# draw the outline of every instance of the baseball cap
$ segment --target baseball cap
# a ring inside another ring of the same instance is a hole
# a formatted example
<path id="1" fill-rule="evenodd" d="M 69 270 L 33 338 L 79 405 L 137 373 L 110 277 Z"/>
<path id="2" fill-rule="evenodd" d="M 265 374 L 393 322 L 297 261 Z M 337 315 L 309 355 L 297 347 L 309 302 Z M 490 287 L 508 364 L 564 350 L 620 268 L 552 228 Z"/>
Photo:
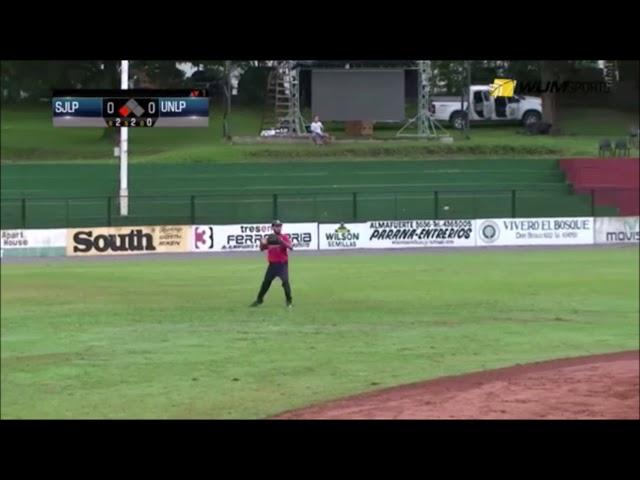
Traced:
<path id="1" fill-rule="evenodd" d="M 282 224 L 282 222 L 280 220 L 276 219 L 272 221 L 272 226 L 281 226 Z"/>

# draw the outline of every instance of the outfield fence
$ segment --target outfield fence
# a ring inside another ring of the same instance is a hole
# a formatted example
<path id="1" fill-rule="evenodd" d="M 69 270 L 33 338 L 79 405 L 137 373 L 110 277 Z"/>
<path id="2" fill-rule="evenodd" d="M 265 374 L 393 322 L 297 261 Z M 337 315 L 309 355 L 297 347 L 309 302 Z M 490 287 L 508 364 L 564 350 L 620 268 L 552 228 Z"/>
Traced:
<path id="1" fill-rule="evenodd" d="M 375 220 L 400 220 L 418 218 L 446 219 L 514 218 L 553 216 L 617 216 L 625 213 L 618 211 L 613 200 L 618 196 L 638 196 L 638 190 L 624 190 L 618 189 L 590 191 L 570 196 L 567 189 L 554 189 L 466 190 L 462 191 L 450 190 L 387 192 L 326 192 L 308 193 L 162 195 L 129 195 L 129 215 L 120 216 L 120 200 L 118 196 L 95 196 L 55 198 L 4 198 L 0 199 L 1 229 L 66 228 L 108 226 L 263 223 L 265 219 L 280 218 L 286 222 L 355 222 Z"/>
<path id="2" fill-rule="evenodd" d="M 640 217 L 636 216 L 618 217 L 558 217 L 536 218 L 448 219 L 375 220 L 363 222 L 325 223 L 286 223 L 286 230 L 295 251 L 374 249 L 392 249 L 454 247 L 533 246 L 611 244 L 627 244 L 640 242 Z M 56 229 L 13 229 L 0 231 L 0 257 L 33 256 L 92 256 L 169 253 L 246 252 L 260 252 L 262 243 L 272 232 L 271 223 L 251 223 L 253 224 L 129 226 L 91 227 Z"/>

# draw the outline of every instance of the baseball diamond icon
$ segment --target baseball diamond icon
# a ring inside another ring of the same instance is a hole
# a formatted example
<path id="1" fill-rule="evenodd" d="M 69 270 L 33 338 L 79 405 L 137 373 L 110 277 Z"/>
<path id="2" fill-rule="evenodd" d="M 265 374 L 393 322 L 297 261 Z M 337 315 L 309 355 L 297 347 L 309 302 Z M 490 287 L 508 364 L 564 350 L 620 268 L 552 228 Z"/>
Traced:
<path id="1" fill-rule="evenodd" d="M 118 110 L 122 117 L 126 117 L 132 112 L 138 117 L 142 115 L 145 111 L 134 99 L 130 99 L 127 103 Z"/>

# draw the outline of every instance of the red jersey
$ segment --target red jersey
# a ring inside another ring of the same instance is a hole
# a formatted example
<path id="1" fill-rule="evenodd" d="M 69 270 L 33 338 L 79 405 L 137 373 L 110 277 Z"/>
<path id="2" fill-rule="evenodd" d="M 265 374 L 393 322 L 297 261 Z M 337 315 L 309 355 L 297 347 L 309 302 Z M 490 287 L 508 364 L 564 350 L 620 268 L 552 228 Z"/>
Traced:
<path id="1" fill-rule="evenodd" d="M 268 252 L 267 256 L 269 263 L 288 263 L 288 249 L 292 249 L 292 244 L 289 236 L 285 234 L 282 234 L 278 236 L 282 242 L 282 245 L 269 246 L 267 252 Z"/>

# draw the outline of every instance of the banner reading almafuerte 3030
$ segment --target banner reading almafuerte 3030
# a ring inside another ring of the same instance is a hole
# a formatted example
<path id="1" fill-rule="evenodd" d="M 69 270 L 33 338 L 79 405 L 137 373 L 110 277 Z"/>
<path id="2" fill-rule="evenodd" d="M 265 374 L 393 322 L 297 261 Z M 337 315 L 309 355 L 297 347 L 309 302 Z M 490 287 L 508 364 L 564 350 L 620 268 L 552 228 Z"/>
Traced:
<path id="1" fill-rule="evenodd" d="M 364 223 L 334 224 L 320 224 L 319 229 L 319 241 L 320 249 L 394 248 L 429 247 L 475 247 L 475 220 L 391 220 L 389 221 L 372 221 Z"/>

